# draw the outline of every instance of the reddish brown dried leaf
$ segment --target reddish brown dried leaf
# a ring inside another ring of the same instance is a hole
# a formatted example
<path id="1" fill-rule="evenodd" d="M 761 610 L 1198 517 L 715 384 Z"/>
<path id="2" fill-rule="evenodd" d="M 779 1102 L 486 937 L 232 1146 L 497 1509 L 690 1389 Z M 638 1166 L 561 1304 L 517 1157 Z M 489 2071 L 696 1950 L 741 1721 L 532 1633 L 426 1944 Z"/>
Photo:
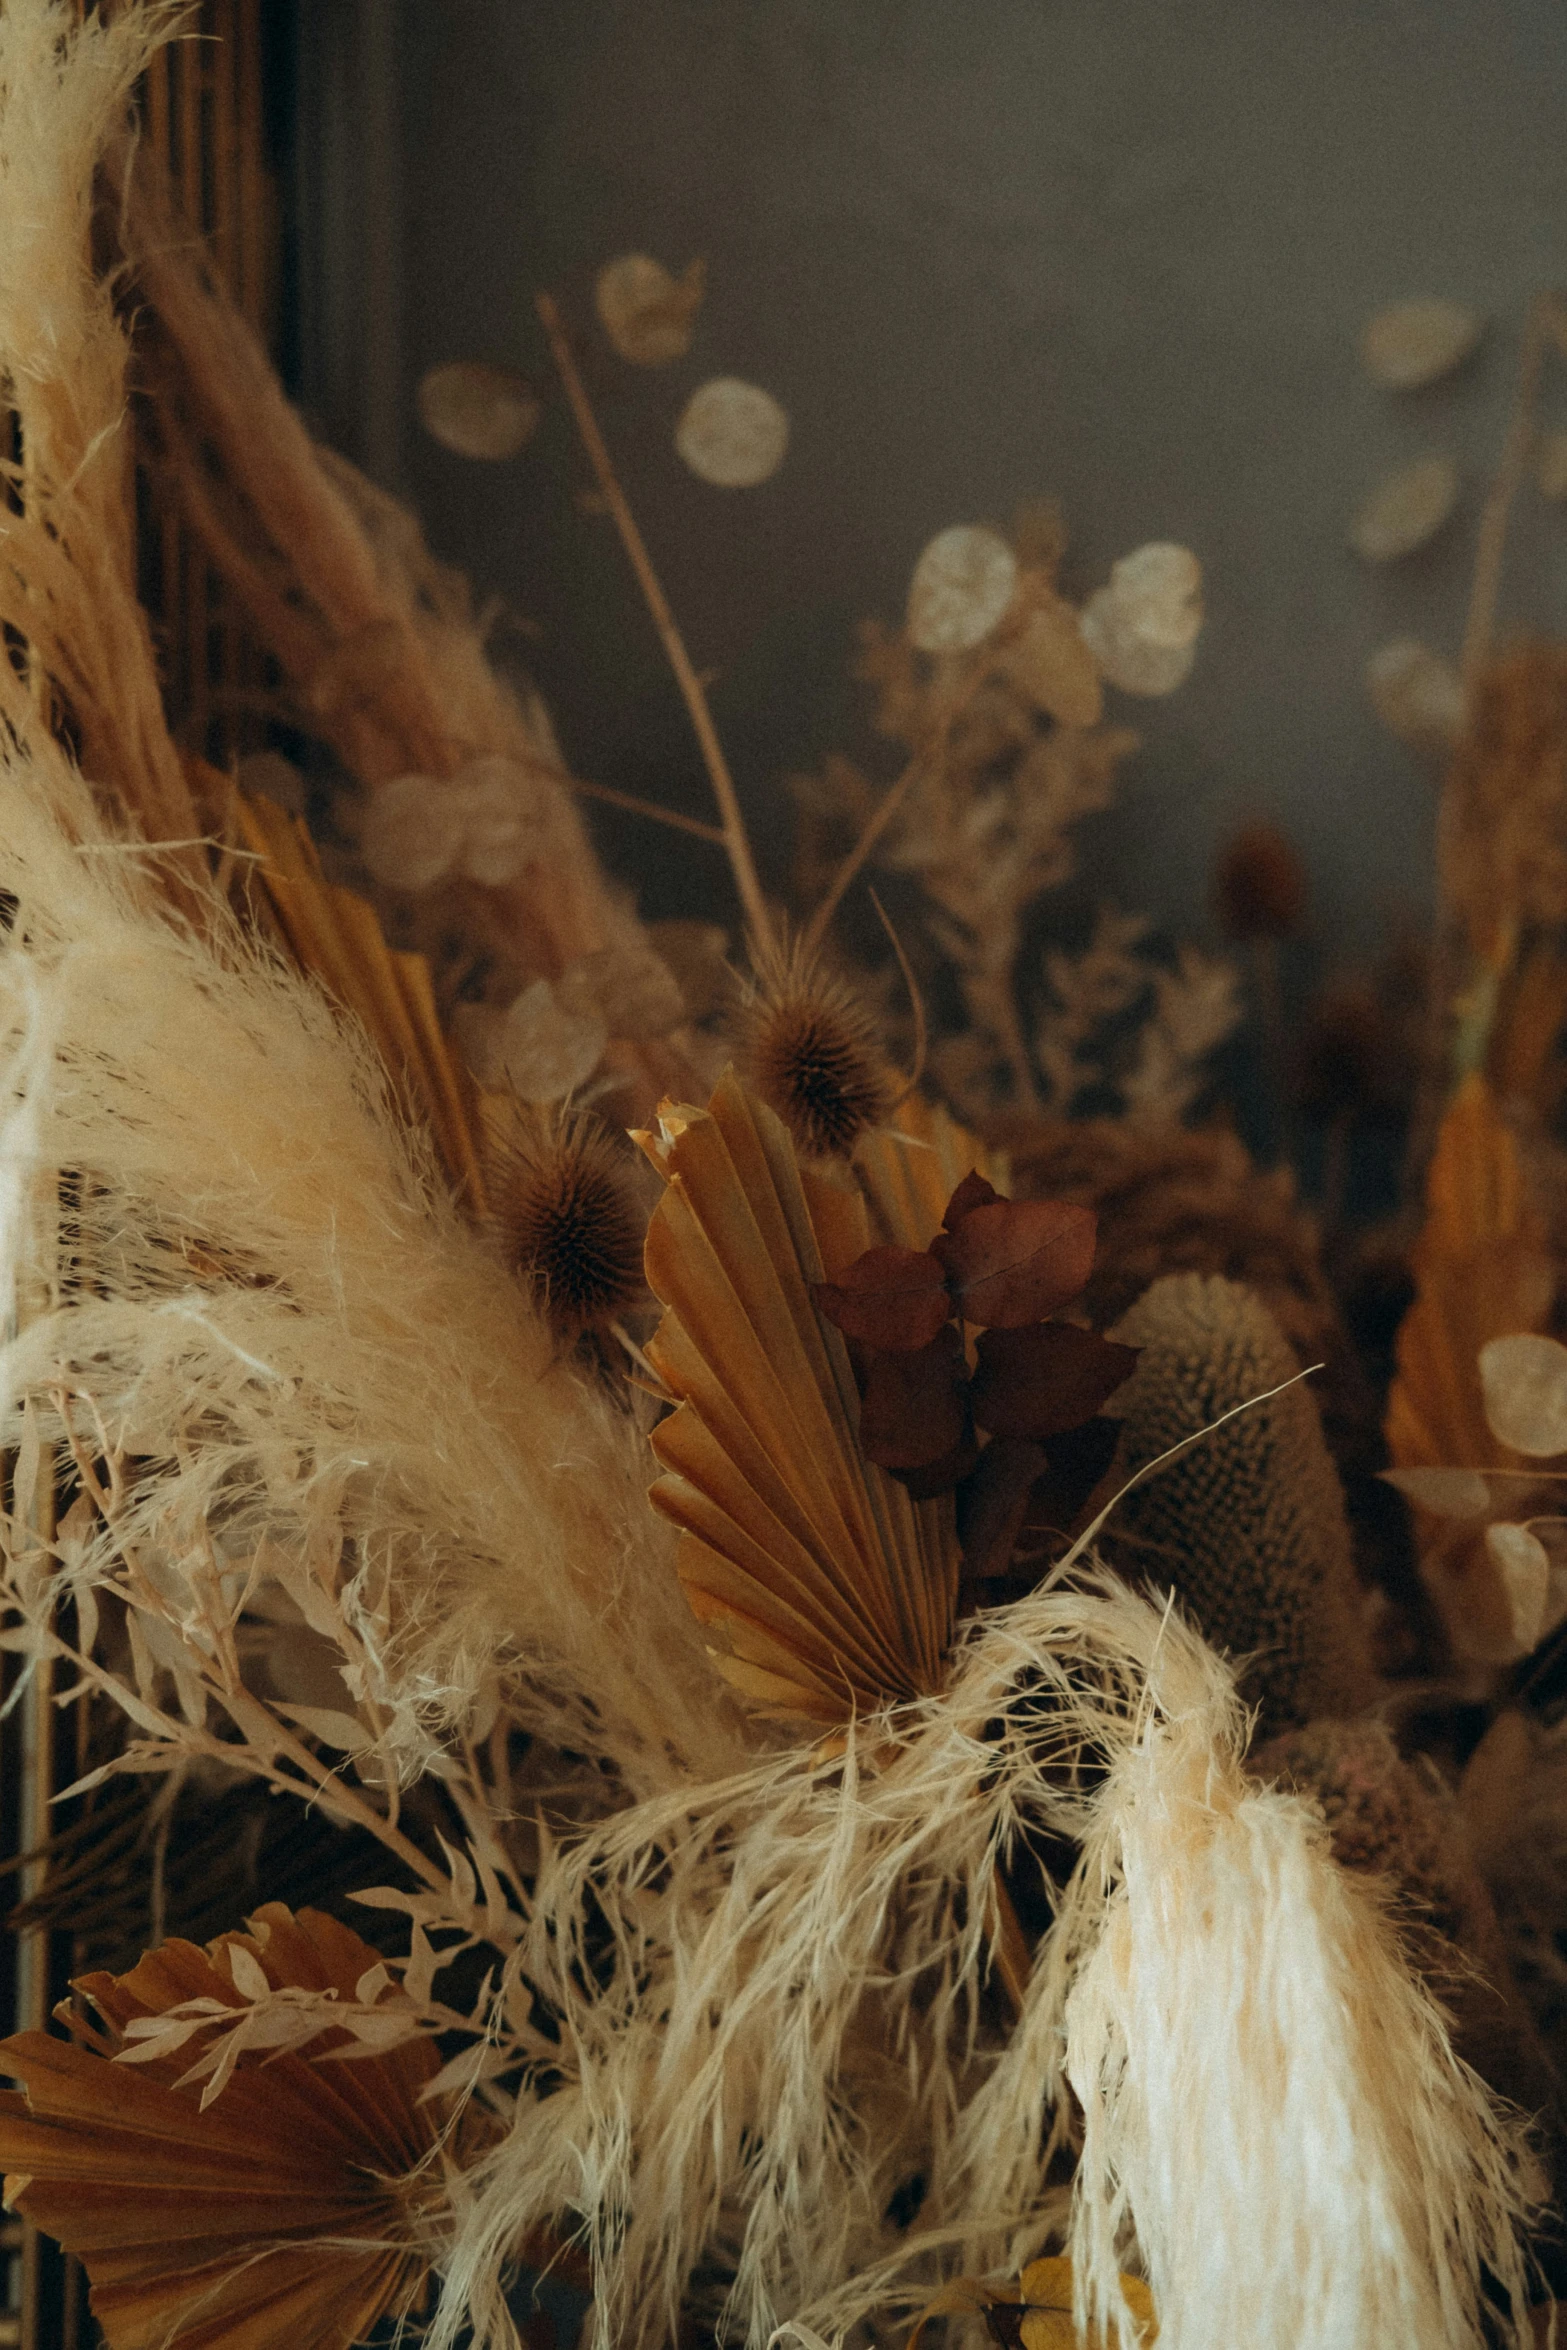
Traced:
<path id="1" fill-rule="evenodd" d="M 957 1444 L 932 1462 L 921 1466 L 892 1469 L 888 1471 L 916 1501 L 926 1500 L 960 1488 L 984 1458 L 971 1419 L 966 1418 L 963 1433 Z"/>
<path id="2" fill-rule="evenodd" d="M 847 1336 L 886 1351 L 905 1352 L 930 1346 L 953 1311 L 942 1268 L 928 1252 L 895 1246 L 880 1246 L 864 1252 L 848 1269 L 841 1284 L 824 1282 L 812 1284 L 819 1310 Z"/>
<path id="3" fill-rule="evenodd" d="M 1093 1263 L 1097 1220 L 1091 1211 L 1064 1201 L 996 1201 L 975 1207 L 961 1217 L 956 1230 L 936 1236 L 930 1250 L 943 1267 L 964 1319 L 995 1328 L 1010 1329 L 1038 1322 L 1075 1296 L 1086 1285 Z"/>
<path id="4" fill-rule="evenodd" d="M 930 1343 L 916 1350 L 874 1354 L 870 1364 L 861 1408 L 860 1441 L 867 1456 L 884 1468 L 895 1469 L 924 1468 L 960 1444 L 966 1430 L 966 1363 L 956 1328 L 947 1323 Z"/>
<path id="5" fill-rule="evenodd" d="M 976 1171 L 972 1171 L 961 1180 L 952 1193 L 943 1216 L 943 1228 L 949 1233 L 954 1231 L 963 1218 L 979 1206 L 994 1204 L 1001 1200 L 1001 1196 L 991 1184 Z"/>
<path id="6" fill-rule="evenodd" d="M 967 1479 L 958 1500 L 958 1524 L 966 1577 L 983 1581 L 1006 1573 L 1029 1505 L 1032 1488 L 1048 1466 L 1044 1449 L 1030 1442 L 999 1439 L 986 1446 L 972 1474 Z"/>
<path id="7" fill-rule="evenodd" d="M 977 1341 L 977 1368 L 971 1389 L 972 1405 L 976 1422 L 996 1436 L 1040 1440 L 1073 1428 L 1094 1415 L 1134 1369 L 1139 1351 L 1068 1324 L 1040 1323 L 1025 1327 L 989 1329 Z"/>

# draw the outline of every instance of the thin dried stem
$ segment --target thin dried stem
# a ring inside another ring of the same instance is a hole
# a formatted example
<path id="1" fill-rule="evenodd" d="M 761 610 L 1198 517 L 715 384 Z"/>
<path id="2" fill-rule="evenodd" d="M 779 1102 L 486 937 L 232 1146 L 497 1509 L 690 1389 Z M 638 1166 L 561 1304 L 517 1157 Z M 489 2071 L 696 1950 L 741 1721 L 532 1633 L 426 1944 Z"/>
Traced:
<path id="1" fill-rule="evenodd" d="M 1538 294 L 1530 308 L 1524 332 L 1517 393 L 1498 470 L 1481 516 L 1461 664 L 1465 693 L 1472 696 L 1475 682 L 1490 653 L 1507 533 L 1512 511 L 1532 451 L 1540 381 L 1547 350 L 1551 342 L 1567 357 L 1567 297 L 1555 290 Z"/>
<path id="2" fill-rule="evenodd" d="M 869 895 L 893 949 L 910 1002 L 915 1023 L 914 1052 L 910 1071 L 893 1107 L 897 1108 L 917 1090 L 924 1073 L 928 1047 L 928 1027 L 923 994 L 900 938 L 874 889 Z"/>
<path id="3" fill-rule="evenodd" d="M 813 913 L 804 935 L 803 946 L 807 953 L 817 950 L 843 898 L 904 802 L 929 755 L 925 746 L 915 752 L 866 822 L 856 842 L 841 864 L 825 896 Z"/>
<path id="4" fill-rule="evenodd" d="M 570 784 L 576 792 L 717 845 L 727 847 L 727 836 L 721 828 L 604 785 L 573 777 Z"/>
<path id="5" fill-rule="evenodd" d="M 701 679 L 694 668 L 613 465 L 570 348 L 558 308 L 549 293 L 536 295 L 536 307 L 601 493 L 618 530 L 687 707 L 721 819 L 721 835 L 748 924 L 760 938 L 771 940 L 772 926 L 731 775 L 716 730 Z"/>

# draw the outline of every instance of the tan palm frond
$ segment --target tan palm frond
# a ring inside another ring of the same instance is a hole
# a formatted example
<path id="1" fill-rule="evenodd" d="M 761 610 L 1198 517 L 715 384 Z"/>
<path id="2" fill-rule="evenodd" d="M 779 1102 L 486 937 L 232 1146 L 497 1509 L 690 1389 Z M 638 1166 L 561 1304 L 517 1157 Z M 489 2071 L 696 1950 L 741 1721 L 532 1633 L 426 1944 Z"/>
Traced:
<path id="1" fill-rule="evenodd" d="M 1492 1435 L 1484 1412 L 1477 1358 L 1481 1347 L 1496 1337 L 1543 1328 L 1555 1285 L 1541 1221 L 1530 1197 L 1517 1143 L 1484 1077 L 1476 1073 L 1464 1080 L 1443 1120 L 1428 1176 L 1426 1220 L 1412 1256 L 1418 1292 L 1398 1332 L 1396 1376 L 1389 1397 L 1385 1434 L 1396 1467 L 1505 1466 L 1517 1461 Z"/>
<path id="2" fill-rule="evenodd" d="M 942 1226 L 943 1214 L 954 1190 L 967 1174 L 976 1170 L 999 1189 L 1009 1188 L 1005 1158 L 991 1151 L 938 1104 L 932 1104 L 916 1092 L 900 1103 L 889 1124 L 875 1127 L 860 1139 L 852 1164 L 866 1195 L 875 1241 L 924 1249 Z"/>
<path id="3" fill-rule="evenodd" d="M 429 1129 L 452 1185 L 476 1214 L 487 1205 L 477 1138 L 478 1113 L 471 1081 L 452 1055 L 440 1028 L 428 966 L 423 956 L 390 949 L 373 908 L 355 893 L 325 881 L 314 846 L 303 824 L 267 801 L 235 795 L 235 821 L 241 840 L 260 860 L 259 873 L 283 936 L 300 966 L 360 1020 L 381 1055 L 406 1110 Z"/>
<path id="4" fill-rule="evenodd" d="M 843 1337 L 817 1313 L 809 1284 L 838 1276 L 874 1239 L 863 1198 L 840 1180 L 802 1171 L 782 1123 L 727 1074 L 706 1109 L 665 1106 L 658 1135 L 640 1139 L 668 1186 L 652 1218 L 645 1259 L 649 1284 L 666 1310 L 648 1355 L 680 1403 L 652 1438 L 664 1472 L 651 1489 L 655 1506 L 682 1530 L 678 1567 L 692 1610 L 726 1644 L 718 1660 L 729 1679 L 761 1707 L 833 1725 L 940 1688 L 955 1615 L 959 1558 L 951 1496 L 918 1502 L 860 1452 L 856 1380 Z"/>

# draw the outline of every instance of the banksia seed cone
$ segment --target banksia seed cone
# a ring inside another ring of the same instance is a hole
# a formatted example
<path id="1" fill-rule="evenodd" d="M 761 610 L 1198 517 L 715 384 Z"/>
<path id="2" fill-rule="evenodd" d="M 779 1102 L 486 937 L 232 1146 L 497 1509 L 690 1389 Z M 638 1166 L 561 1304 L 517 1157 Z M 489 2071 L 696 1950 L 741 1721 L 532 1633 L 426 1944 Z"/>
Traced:
<path id="1" fill-rule="evenodd" d="M 1314 1398 L 1299 1383 L 1237 1415 L 1132 1491 L 1112 1519 L 1123 1565 L 1171 1587 L 1211 1644 L 1247 1663 L 1241 1686 L 1261 1707 L 1264 1734 L 1329 1714 L 1355 1714 L 1371 1703 L 1374 1685 L 1341 1488 L 1326 1448 Z M 1112 1335 L 1143 1350 L 1139 1365 L 1110 1407 L 1124 1425 L 1118 1465 L 1127 1475 L 1240 1406 L 1293 1378 L 1300 1366 L 1274 1320 L 1253 1293 L 1228 1281 L 1185 1274 L 1160 1279 L 1120 1322 Z"/>

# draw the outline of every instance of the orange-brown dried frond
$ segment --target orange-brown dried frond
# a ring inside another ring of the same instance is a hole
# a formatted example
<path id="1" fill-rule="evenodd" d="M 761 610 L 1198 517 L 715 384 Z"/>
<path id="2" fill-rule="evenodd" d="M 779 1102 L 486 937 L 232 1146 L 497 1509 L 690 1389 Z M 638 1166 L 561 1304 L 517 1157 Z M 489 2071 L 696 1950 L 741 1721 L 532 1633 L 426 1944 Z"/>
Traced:
<path id="1" fill-rule="evenodd" d="M 1487 666 L 1474 686 L 1467 728 L 1456 752 L 1448 784 L 1449 818 L 1442 849 L 1442 885 L 1448 901 L 1466 925 L 1474 952 L 1493 966 L 1503 958 L 1506 941 L 1520 929 L 1567 920 L 1567 643 L 1527 643 Z"/>
<path id="2" fill-rule="evenodd" d="M 876 1022 L 854 989 L 799 945 L 755 954 L 752 980 L 736 1019 L 736 1056 L 744 1081 L 782 1119 L 798 1149 L 809 1158 L 847 1159 L 864 1133 L 889 1117 L 898 1089 Z"/>
<path id="3" fill-rule="evenodd" d="M 345 2350 L 424 2304 L 430 2269 L 429 2206 L 441 2183 L 437 2151 L 443 2111 L 423 2098 L 441 2063 L 432 2040 L 418 2034 L 349 2063 L 321 2060 L 350 2039 L 340 2028 L 317 2033 L 306 2049 L 252 2047 L 204 2112 L 200 2082 L 181 2087 L 201 2034 L 144 2062 L 112 2061 L 147 2044 L 129 2027 L 195 1999 L 214 2002 L 209 2029 L 265 1987 L 352 2001 L 378 1955 L 346 1927 L 319 1913 L 268 1904 L 247 1933 L 224 1935 L 204 1949 L 179 1940 L 163 1943 L 126 1976 L 89 1975 L 77 1987 L 99 2012 L 102 2032 L 62 2010 L 74 2040 L 28 2031 L 0 2044 L 0 2068 L 23 2082 L 23 2094 L 0 2094 L 0 2165 L 7 2173 L 7 2203 L 82 2260 L 91 2282 L 91 2309 L 111 2350 Z"/>
<path id="4" fill-rule="evenodd" d="M 509 1269 L 533 1287 L 540 1310 L 559 1339 L 570 1344 L 589 1330 L 604 1328 L 639 1303 L 645 1295 L 641 1260 L 649 1213 L 638 1197 L 636 1167 L 614 1135 L 596 1118 L 544 1115 L 514 1127 L 496 1147 L 486 1170 L 491 1226 Z"/>

